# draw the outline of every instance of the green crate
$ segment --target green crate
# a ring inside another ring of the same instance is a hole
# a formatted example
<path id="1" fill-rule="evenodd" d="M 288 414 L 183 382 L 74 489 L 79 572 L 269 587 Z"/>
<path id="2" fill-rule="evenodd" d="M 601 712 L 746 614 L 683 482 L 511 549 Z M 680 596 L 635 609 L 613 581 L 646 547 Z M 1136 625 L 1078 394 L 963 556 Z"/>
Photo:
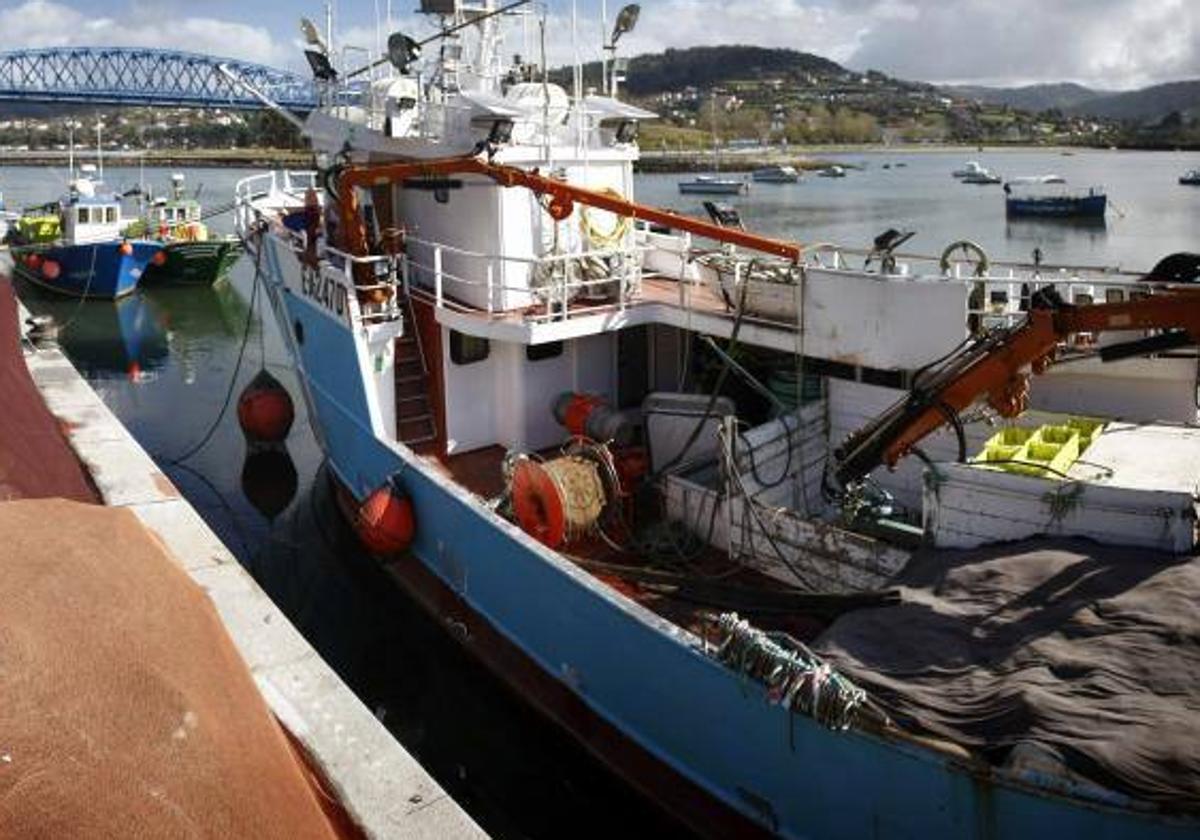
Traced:
<path id="1" fill-rule="evenodd" d="M 1007 466 L 1007 462 L 1011 461 L 1016 458 L 1023 446 L 988 442 L 978 456 L 971 462 L 992 470 L 1003 469 Z"/>
<path id="2" fill-rule="evenodd" d="M 988 440 L 986 445 L 1022 446 L 1035 435 L 1036 430 L 1031 428 L 1019 426 L 1010 426 L 1001 429 Z"/>
<path id="3" fill-rule="evenodd" d="M 1098 435 L 1102 433 L 1106 427 L 1106 421 L 1097 418 L 1079 417 L 1071 417 L 1066 422 L 1067 426 L 1078 431 L 1080 437 L 1079 448 L 1080 455 L 1088 448 Z"/>
<path id="4" fill-rule="evenodd" d="M 1042 438 L 1042 432 L 1049 428 L 1048 437 L 1061 437 L 1061 430 L 1057 430 L 1052 427 L 1044 427 L 1027 443 L 1022 452 L 1018 454 L 1017 459 L 1026 463 L 1012 465 L 1018 472 L 1050 478 L 1060 478 L 1069 470 L 1079 455 L 1079 437 L 1077 433 L 1071 433 L 1063 443 L 1048 442 Z"/>

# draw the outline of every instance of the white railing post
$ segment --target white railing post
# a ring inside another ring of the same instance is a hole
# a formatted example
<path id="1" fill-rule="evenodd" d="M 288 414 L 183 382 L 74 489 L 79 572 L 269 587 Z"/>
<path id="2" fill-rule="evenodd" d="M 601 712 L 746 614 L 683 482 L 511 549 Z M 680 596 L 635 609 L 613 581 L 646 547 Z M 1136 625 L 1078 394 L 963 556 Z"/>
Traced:
<path id="1" fill-rule="evenodd" d="M 440 308 L 443 303 L 443 283 L 442 260 L 442 250 L 440 245 L 434 245 L 433 265 L 435 276 L 435 295 L 436 305 Z"/>
<path id="2" fill-rule="evenodd" d="M 494 290 L 494 266 L 493 262 L 489 260 L 486 267 L 486 291 L 487 311 L 489 316 L 493 314 L 494 310 L 494 302 L 493 298 Z"/>

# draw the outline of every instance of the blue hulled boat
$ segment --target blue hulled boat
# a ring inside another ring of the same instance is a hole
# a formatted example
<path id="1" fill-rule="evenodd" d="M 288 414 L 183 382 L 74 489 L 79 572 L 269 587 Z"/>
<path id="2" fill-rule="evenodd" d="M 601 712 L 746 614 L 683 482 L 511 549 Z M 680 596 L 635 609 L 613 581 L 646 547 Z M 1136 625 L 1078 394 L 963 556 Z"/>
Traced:
<path id="1" fill-rule="evenodd" d="M 331 171 L 297 184 L 294 173 L 267 173 L 238 183 L 236 221 L 253 254 L 347 518 L 395 581 L 510 687 L 631 784 L 698 833 L 718 837 L 1187 838 L 1200 831 L 1199 630 L 1190 617 L 1200 588 L 1195 549 L 1194 463 L 1199 463 L 1194 357 L 1064 365 L 1032 392 L 1038 428 L 999 432 L 982 409 L 921 442 L 923 458 L 872 470 L 856 489 L 837 488 L 843 441 L 885 410 L 909 405 L 969 348 L 970 329 L 1022 323 L 1021 288 L 1045 285 L 1039 269 L 991 277 L 979 246 L 957 242 L 926 268 L 888 258 L 882 270 L 849 269 L 845 254 L 827 255 L 633 203 L 636 122 L 651 116 L 607 96 L 578 101 L 519 67 L 497 74 L 493 57 L 505 54 L 501 26 L 481 28 L 471 50 L 455 54 L 452 74 L 434 57 L 424 97 L 409 56 L 393 55 L 398 73 L 363 108 L 323 107 L 307 116 L 306 133 Z M 1059 292 L 1069 301 L 1142 299 L 1150 285 L 1110 275 L 1072 278 Z M 1020 453 L 1064 474 L 1085 446 L 1089 454 L 1066 479 L 1003 469 Z M 1150 412 L 1170 422 L 1133 425 L 1104 419 Z M 480 7 L 454 4 L 454 20 L 469 23 Z M 721 384 L 750 379 L 735 401 Z M 1132 544 L 1124 563 L 1102 553 Z M 637 11 L 618 17 L 618 36 Z M 973 253 L 974 272 L 955 259 Z"/>
<path id="2" fill-rule="evenodd" d="M 1033 185 L 1028 185 L 1022 194 L 1014 194 L 1009 183 L 1005 187 L 1006 214 L 1010 216 L 1068 218 L 1104 218 L 1107 206 L 1107 197 L 1102 188 L 1094 187 L 1082 192 L 1058 191 L 1047 191 L 1032 189 Z"/>
<path id="3" fill-rule="evenodd" d="M 153 241 L 125 239 L 121 234 L 126 222 L 122 219 L 121 200 L 118 195 L 98 193 L 96 182 L 85 175 L 72 181 L 70 191 L 59 202 L 60 235 L 54 241 L 46 243 L 14 244 L 12 250 L 15 270 L 24 278 L 42 287 L 58 293 L 79 297 L 110 299 L 121 297 L 134 291 L 148 266 L 164 260 L 161 244 Z"/>

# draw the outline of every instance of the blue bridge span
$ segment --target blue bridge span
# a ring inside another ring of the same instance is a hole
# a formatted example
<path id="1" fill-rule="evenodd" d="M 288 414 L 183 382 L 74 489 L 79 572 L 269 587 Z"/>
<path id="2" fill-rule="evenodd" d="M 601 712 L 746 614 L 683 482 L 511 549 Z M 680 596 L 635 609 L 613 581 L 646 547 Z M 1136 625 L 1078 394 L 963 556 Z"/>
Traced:
<path id="1" fill-rule="evenodd" d="M 286 108 L 302 112 L 314 109 L 318 98 L 312 80 L 299 74 L 249 62 L 178 51 L 128 47 L 64 47 L 0 52 L 0 101 L 113 105 L 149 105 L 206 108 L 257 109 L 265 106 L 239 85 L 234 84 L 217 69 L 221 64 Z"/>

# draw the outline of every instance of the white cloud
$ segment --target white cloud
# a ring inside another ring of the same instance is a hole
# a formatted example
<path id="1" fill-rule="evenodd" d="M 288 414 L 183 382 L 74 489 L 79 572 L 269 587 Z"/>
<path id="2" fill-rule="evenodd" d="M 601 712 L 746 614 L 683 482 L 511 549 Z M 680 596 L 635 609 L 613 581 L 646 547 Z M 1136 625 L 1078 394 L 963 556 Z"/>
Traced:
<path id="1" fill-rule="evenodd" d="M 859 67 L 875 67 L 904 77 L 934 81 L 956 80 L 1013 83 L 1048 81 L 1076 81 L 1100 87 L 1131 88 L 1159 82 L 1200 76 L 1200 4 L 1193 0 L 1059 0 L 1051 4 L 1041 0 L 968 0 L 950 6 L 931 0 L 917 0 L 918 15 L 871 28 L 850 60 Z"/>
<path id="2" fill-rule="evenodd" d="M 278 43 L 267 29 L 236 22 L 205 17 L 172 16 L 169 23 L 159 18 L 141 16 L 119 21 L 109 18 L 94 18 L 70 6 L 50 0 L 27 0 L 16 7 L 0 10 L 0 29 L 9 47 L 100 46 L 137 46 L 179 49 L 222 57 L 237 58 L 277 66 L 293 63 L 290 48 Z"/>
<path id="3" fill-rule="evenodd" d="M 644 0 L 638 27 L 622 44 L 622 54 L 632 55 L 697 45 L 740 44 L 790 48 L 815 53 L 859 70 L 876 69 L 912 80 L 1022 82 L 1072 80 L 1105 87 L 1128 88 L 1164 81 L 1200 77 L 1200 2 L 1194 0 L 959 0 L 953 4 L 937 0 Z M 550 43 L 552 63 L 570 60 L 569 19 L 560 16 L 551 30 L 558 36 Z M 582 26 L 585 60 L 597 57 L 602 32 L 594 18 Z"/>

